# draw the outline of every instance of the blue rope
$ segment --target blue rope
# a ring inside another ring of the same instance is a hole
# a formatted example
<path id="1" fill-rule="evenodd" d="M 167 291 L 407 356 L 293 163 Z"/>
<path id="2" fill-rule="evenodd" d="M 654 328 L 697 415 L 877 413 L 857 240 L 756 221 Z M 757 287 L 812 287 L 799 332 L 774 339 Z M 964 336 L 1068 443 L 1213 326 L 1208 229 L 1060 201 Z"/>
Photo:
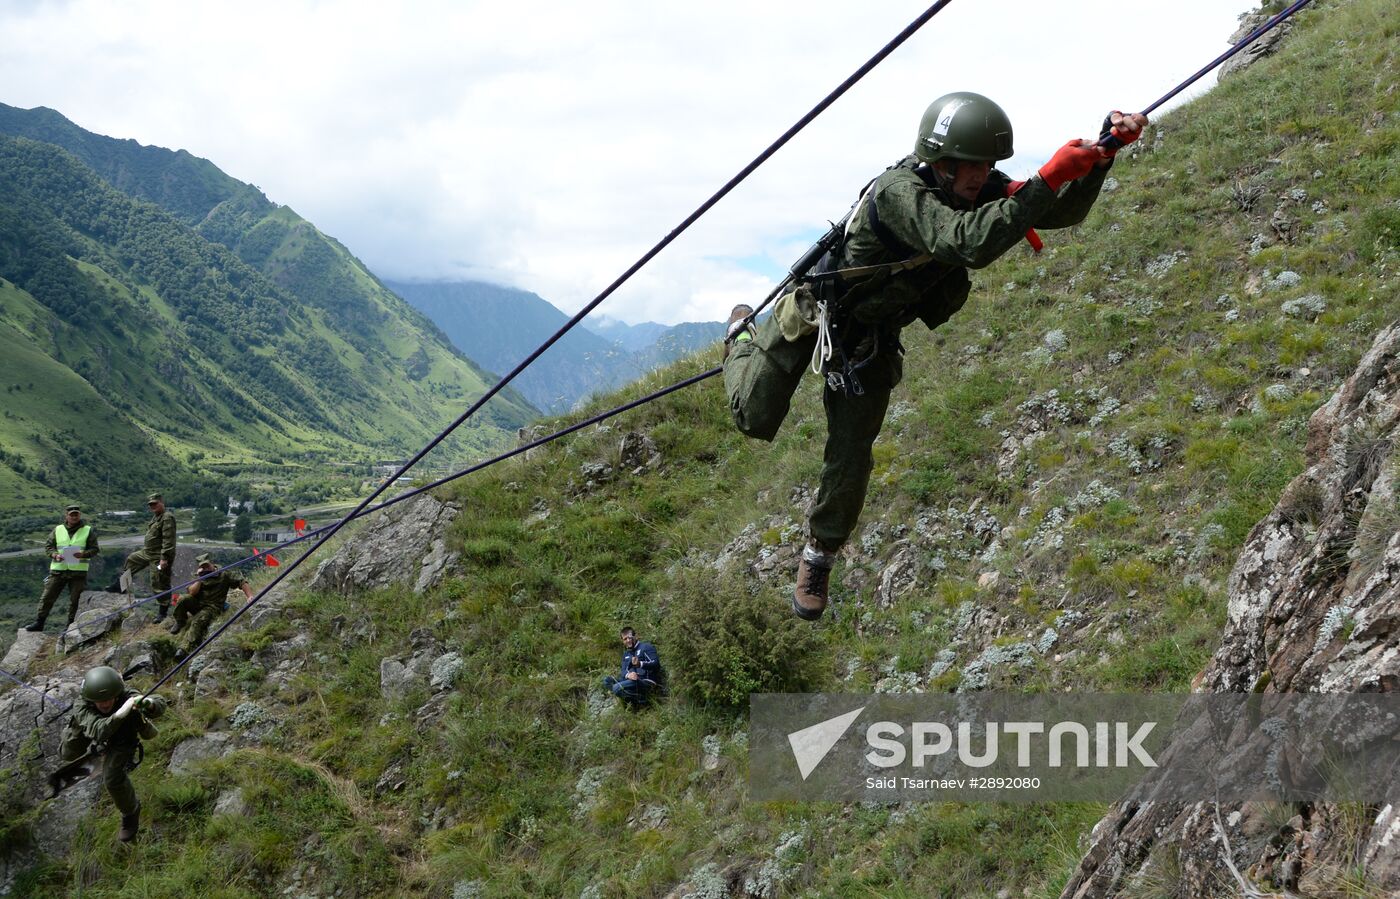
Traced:
<path id="1" fill-rule="evenodd" d="M 0 667 L 0 674 L 22 688 L 41 697 L 43 701 L 47 702 L 51 700 L 46 691 L 42 691 Z M 63 704 L 60 713 L 68 711 L 73 706 L 71 704 Z"/>

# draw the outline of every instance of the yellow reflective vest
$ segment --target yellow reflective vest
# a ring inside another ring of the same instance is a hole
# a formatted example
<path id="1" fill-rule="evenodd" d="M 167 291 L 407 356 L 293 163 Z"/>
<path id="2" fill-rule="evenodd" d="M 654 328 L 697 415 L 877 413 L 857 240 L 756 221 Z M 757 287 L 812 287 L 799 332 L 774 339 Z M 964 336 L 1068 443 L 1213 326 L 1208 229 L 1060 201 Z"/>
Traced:
<path id="1" fill-rule="evenodd" d="M 62 553 L 66 547 L 75 546 L 81 548 L 85 547 L 91 528 L 87 523 L 70 535 L 64 524 L 59 524 L 54 531 L 54 541 L 57 552 Z M 86 572 L 90 569 L 88 559 L 77 559 L 71 562 L 51 561 L 51 571 L 69 571 Z"/>

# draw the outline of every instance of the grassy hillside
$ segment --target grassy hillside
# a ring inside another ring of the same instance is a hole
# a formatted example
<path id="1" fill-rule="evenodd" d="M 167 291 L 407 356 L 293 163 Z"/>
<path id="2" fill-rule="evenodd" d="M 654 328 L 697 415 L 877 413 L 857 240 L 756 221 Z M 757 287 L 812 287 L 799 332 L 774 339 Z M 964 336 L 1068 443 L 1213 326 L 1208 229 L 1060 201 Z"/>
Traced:
<path id="1" fill-rule="evenodd" d="M 415 448 L 483 391 L 492 378 L 452 349 L 439 332 L 370 277 L 352 256 L 298 219 L 299 249 L 322 248 L 334 258 L 318 265 L 319 279 L 283 251 L 267 277 L 221 244 L 207 240 L 168 213 L 115 190 L 63 149 L 23 138 L 0 138 L 0 311 L 17 353 L 3 363 L 12 402 L 0 427 L 0 442 L 11 470 L 36 486 L 5 499 L 8 512 L 53 511 L 43 488 L 97 504 L 137 502 L 161 472 L 160 483 L 177 496 L 195 473 L 188 463 L 271 462 L 292 455 L 332 458 L 398 455 Z M 534 411 L 509 391 L 453 444 L 460 452 L 500 446 Z"/>
<path id="2" fill-rule="evenodd" d="M 251 652 L 308 633 L 311 642 L 286 649 L 299 667 L 286 678 L 250 661 L 228 678 L 233 695 L 180 702 L 137 776 L 154 832 L 131 852 L 112 847 L 115 817 L 105 812 L 82 832 L 80 851 L 21 884 L 37 894 L 253 896 L 307 886 L 342 895 L 661 897 L 685 881 L 678 895 L 800 897 L 1055 896 L 1078 857 L 1078 839 L 1102 812 L 1095 805 L 795 805 L 747 803 L 745 693 L 769 688 L 1184 690 L 1213 648 L 1225 615 L 1224 579 L 1246 532 L 1301 467 L 1307 417 L 1349 372 L 1377 329 L 1400 316 L 1395 277 L 1400 258 L 1400 92 L 1395 91 L 1400 9 L 1387 0 L 1319 0 L 1279 51 L 1163 121 L 1115 166 L 1111 188 L 1081 229 L 1047 233 L 1045 255 L 1019 249 L 978 275 L 969 306 L 936 333 L 907 329 L 906 379 L 891 404 L 863 526 L 835 573 L 835 612 L 815 627 L 797 622 L 785 608 L 806 496 L 815 485 L 824 433 L 818 383 L 805 383 L 783 432 L 771 446 L 741 440 L 729 423 L 721 385 L 712 381 L 604 428 L 465 482 L 453 492 L 465 507 L 451 537 L 464 554 L 463 572 L 424 596 L 393 589 L 354 598 L 303 594 L 289 617 L 235 637 Z M 616 629 L 628 622 L 656 640 L 677 689 L 672 701 L 637 715 L 609 711 L 596 682 L 616 664 Z M 394 701 L 380 697 L 380 659 L 408 652 L 413 628 L 427 628 L 465 661 L 442 708 L 423 691 Z M 258 750 L 242 752 L 174 778 L 160 764 L 180 739 L 221 721 L 251 700 L 279 721 Z M 645 431 L 661 451 L 660 467 L 590 485 L 580 466 L 615 462 L 622 429 Z M 212 816 L 214 796 L 239 785 L 255 810 L 242 820 Z M 628 397 L 714 363 L 717 350 L 629 388 Z"/>

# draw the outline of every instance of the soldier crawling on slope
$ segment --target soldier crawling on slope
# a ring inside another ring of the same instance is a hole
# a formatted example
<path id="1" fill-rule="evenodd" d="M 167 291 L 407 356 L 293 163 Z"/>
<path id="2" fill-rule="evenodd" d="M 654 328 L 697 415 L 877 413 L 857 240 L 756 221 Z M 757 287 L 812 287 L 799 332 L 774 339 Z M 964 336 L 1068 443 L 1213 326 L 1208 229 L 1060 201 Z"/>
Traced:
<path id="1" fill-rule="evenodd" d="M 176 661 L 184 659 L 202 643 L 213 620 L 226 610 L 228 593 L 233 589 L 241 589 L 248 600 L 253 599 L 253 591 L 242 575 L 234 571 L 215 572 L 217 565 L 206 552 L 196 558 L 198 579 L 179 602 L 175 603 L 173 611 L 174 624 L 169 631 L 176 635 L 189 626 L 189 631 L 185 645 L 177 654 Z"/>

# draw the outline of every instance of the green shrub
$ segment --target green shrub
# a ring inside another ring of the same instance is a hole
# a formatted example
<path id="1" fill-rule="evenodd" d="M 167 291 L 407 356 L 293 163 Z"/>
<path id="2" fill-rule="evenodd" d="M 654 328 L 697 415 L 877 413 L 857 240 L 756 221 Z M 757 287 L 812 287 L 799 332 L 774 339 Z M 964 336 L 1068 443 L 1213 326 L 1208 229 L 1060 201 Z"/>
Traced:
<path id="1" fill-rule="evenodd" d="M 672 688 L 699 703 L 731 709 L 743 706 L 751 693 L 811 691 L 820 687 L 830 667 L 828 653 L 813 625 L 797 620 L 784 600 L 768 591 L 753 597 L 742 582 L 725 584 L 717 574 L 689 574 L 677 580 L 681 595 L 673 601 L 671 623 L 663 629 L 663 644 L 672 659 Z"/>

